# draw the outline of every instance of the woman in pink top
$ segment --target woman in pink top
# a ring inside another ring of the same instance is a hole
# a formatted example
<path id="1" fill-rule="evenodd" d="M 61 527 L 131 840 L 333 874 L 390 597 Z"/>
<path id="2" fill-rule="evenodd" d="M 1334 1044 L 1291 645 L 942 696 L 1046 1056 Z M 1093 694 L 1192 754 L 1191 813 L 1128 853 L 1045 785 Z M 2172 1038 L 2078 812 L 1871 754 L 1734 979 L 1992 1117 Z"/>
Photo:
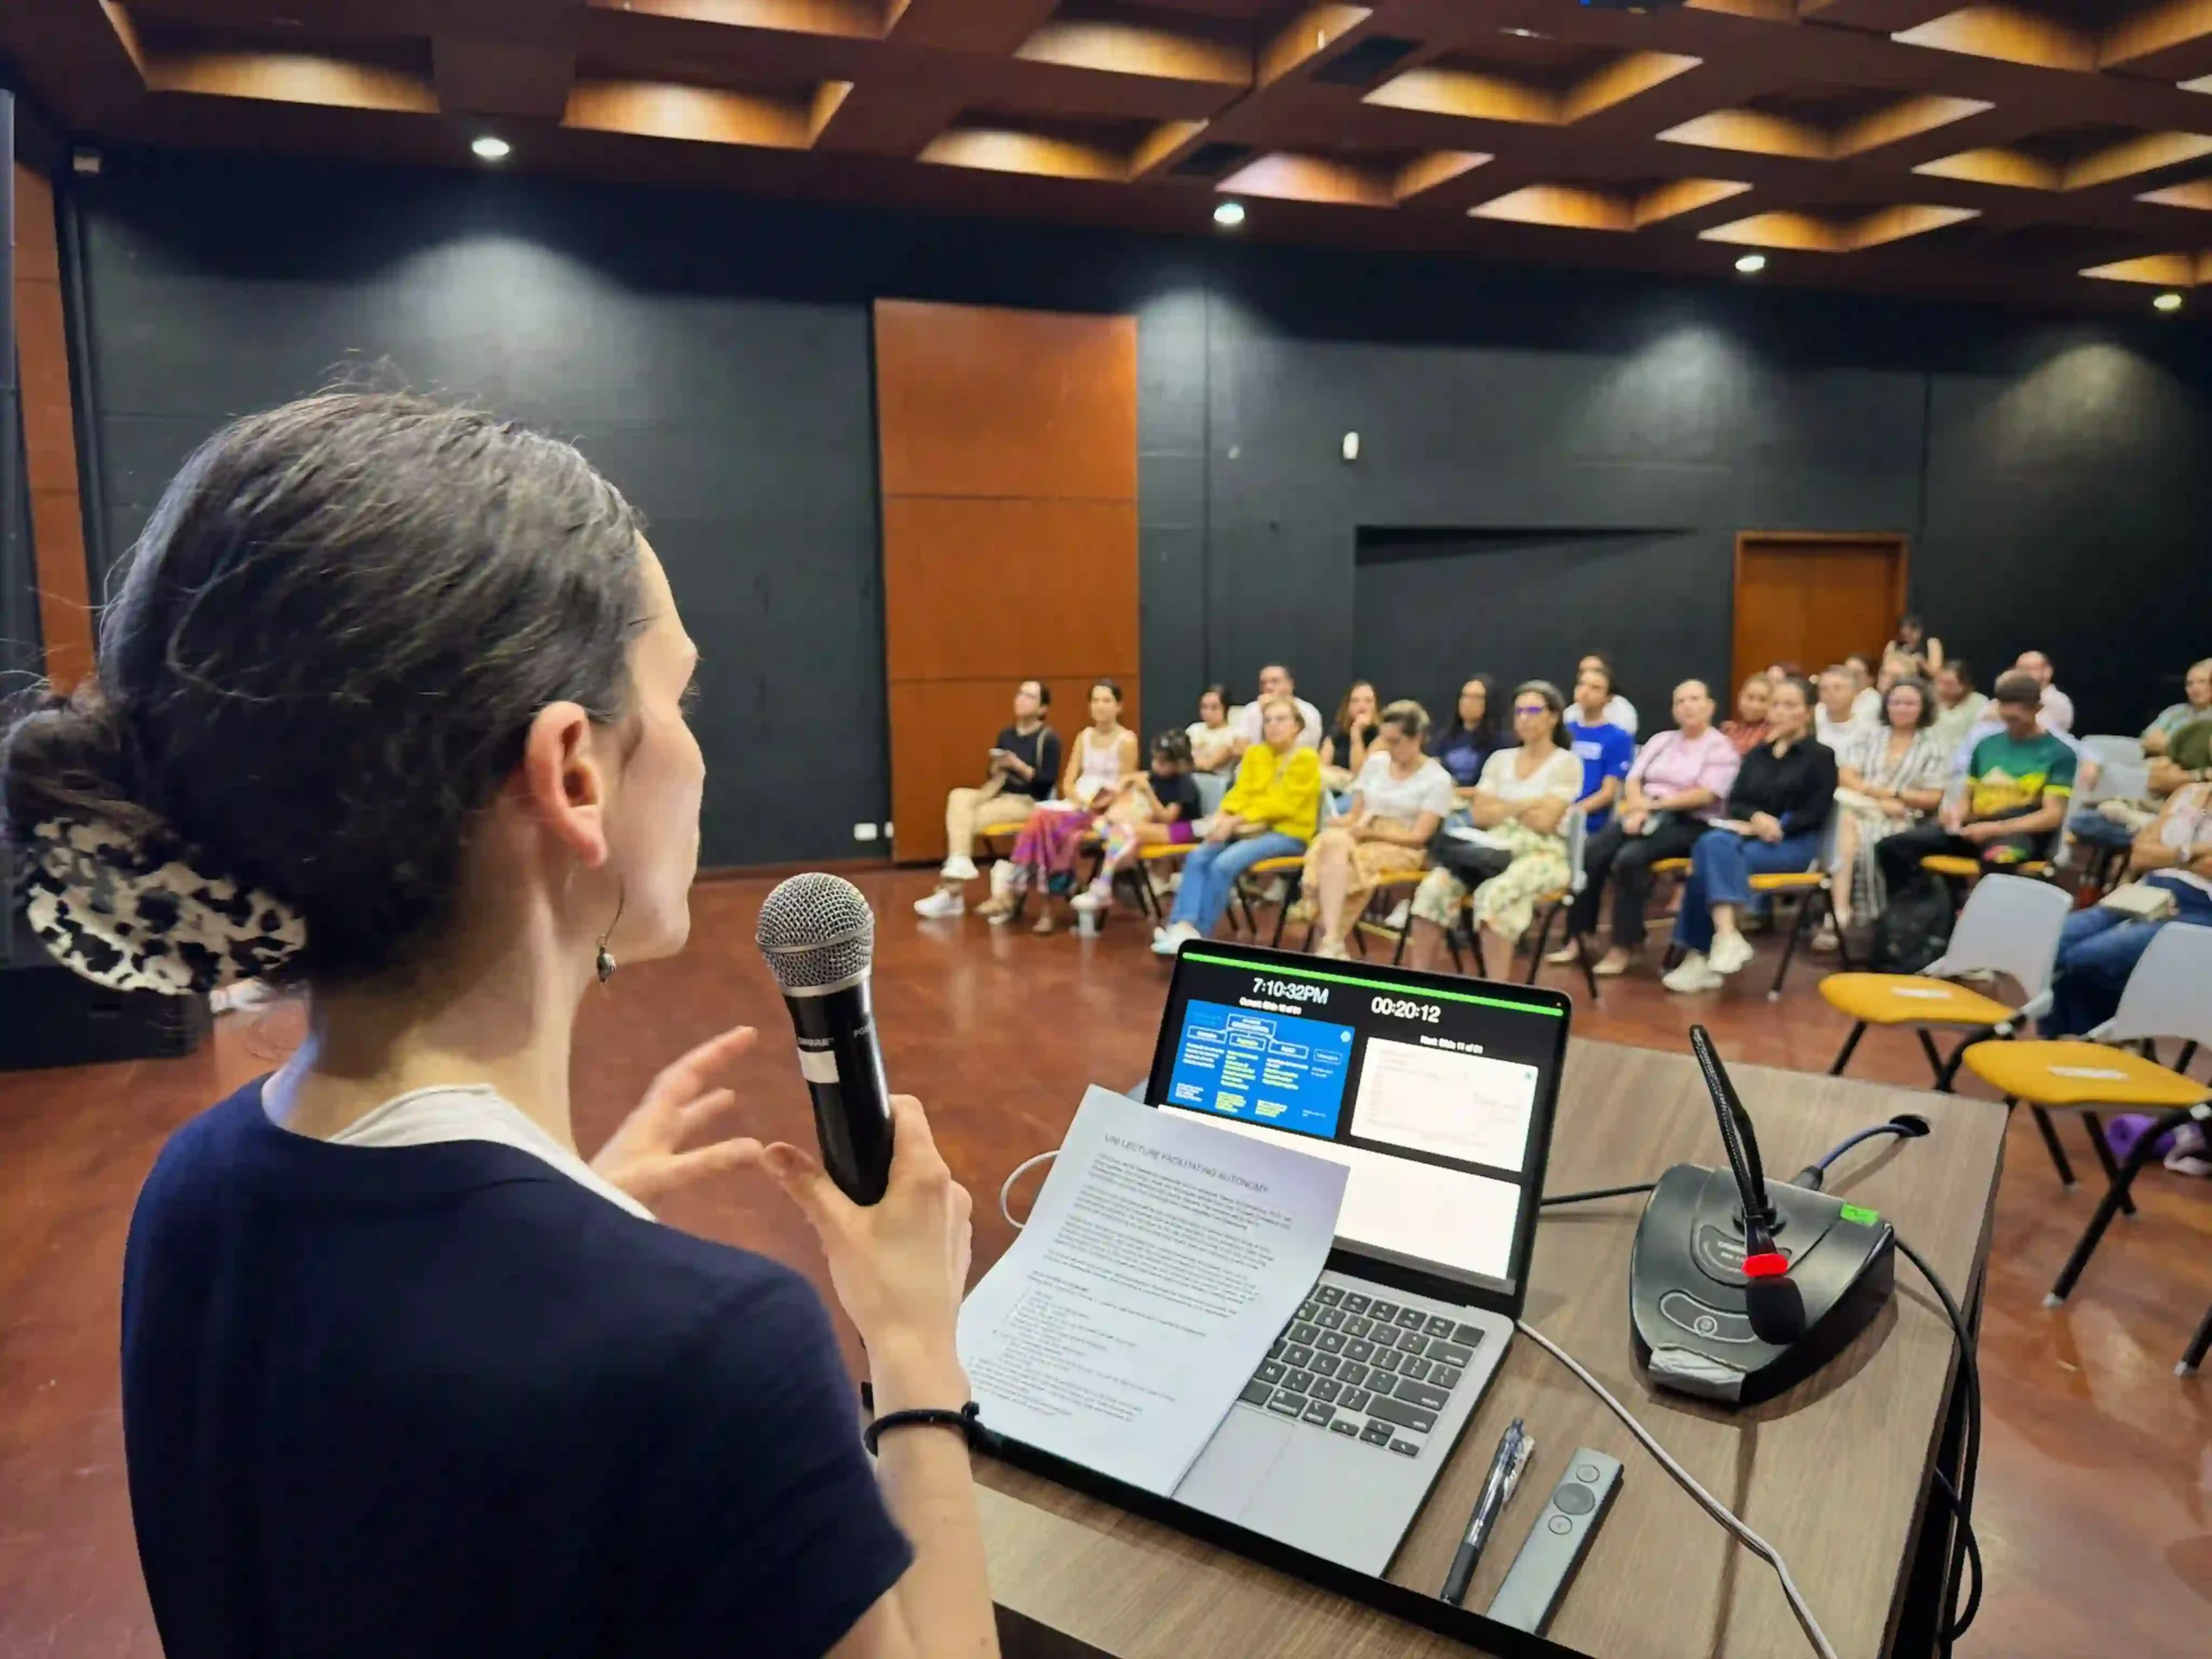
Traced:
<path id="1" fill-rule="evenodd" d="M 1703 682 L 1688 679 L 1675 689 L 1672 706 L 1676 728 L 1655 736 L 1643 746 L 1627 779 L 1622 806 L 1614 823 L 1589 840 L 1585 853 L 1586 887 L 1569 909 L 1570 952 L 1584 945 L 1596 927 L 1601 898 L 1609 874 L 1614 887 L 1611 948 L 1593 970 L 1602 976 L 1615 976 L 1625 972 L 1643 944 L 1653 862 L 1687 856 L 1726 798 L 1742 760 L 1730 739 L 1713 727 L 1714 702 Z"/>

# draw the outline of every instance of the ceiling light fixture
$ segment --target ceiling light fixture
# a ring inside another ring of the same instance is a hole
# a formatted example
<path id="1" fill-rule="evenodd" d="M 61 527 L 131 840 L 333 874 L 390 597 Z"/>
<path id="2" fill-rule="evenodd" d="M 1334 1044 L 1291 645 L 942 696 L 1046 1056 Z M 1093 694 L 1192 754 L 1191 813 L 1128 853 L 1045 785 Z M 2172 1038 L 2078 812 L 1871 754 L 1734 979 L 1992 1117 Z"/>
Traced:
<path id="1" fill-rule="evenodd" d="M 2158 295 L 2152 302 L 2154 308 L 2162 312 L 2171 313 L 2183 308 L 2183 296 L 2179 292 L 2169 291 Z"/>
<path id="2" fill-rule="evenodd" d="M 497 162 L 504 160 L 511 154 L 512 146 L 506 140 L 493 135 L 481 135 L 474 139 L 470 146 L 473 152 L 478 158 L 486 162 Z"/>
<path id="3" fill-rule="evenodd" d="M 1758 275 L 1767 267 L 1767 257 L 1762 253 L 1753 252 L 1742 255 L 1735 262 L 1735 270 L 1745 275 Z"/>
<path id="4" fill-rule="evenodd" d="M 1246 210 L 1241 202 L 1232 200 L 1221 202 L 1214 208 L 1212 217 L 1217 225 L 1225 228 L 1235 228 L 1245 222 Z"/>
<path id="5" fill-rule="evenodd" d="M 1503 34 L 1510 36 L 1526 39 L 1553 39 L 1552 35 L 1535 29 L 1520 27 L 1505 27 L 1499 31 Z"/>

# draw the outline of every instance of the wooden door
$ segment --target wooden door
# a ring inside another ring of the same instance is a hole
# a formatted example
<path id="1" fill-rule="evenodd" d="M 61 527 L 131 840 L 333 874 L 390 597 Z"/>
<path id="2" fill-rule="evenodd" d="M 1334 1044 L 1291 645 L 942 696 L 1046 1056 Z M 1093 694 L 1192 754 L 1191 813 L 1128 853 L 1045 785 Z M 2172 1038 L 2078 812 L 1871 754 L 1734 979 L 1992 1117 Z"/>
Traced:
<path id="1" fill-rule="evenodd" d="M 1777 662 L 1798 664 L 1809 676 L 1853 652 L 1874 654 L 1892 637 L 1893 626 L 1905 607 L 1908 539 L 1900 534 L 1768 532 L 1739 532 L 1736 548 L 1733 661 L 1735 683 Z M 1733 701 L 1731 694 L 1720 697 L 1724 708 Z"/>
<path id="2" fill-rule="evenodd" d="M 1085 315 L 882 300 L 874 312 L 894 859 L 935 861 L 944 855 L 944 799 L 950 787 L 982 782 L 991 740 L 1010 719 L 1013 692 L 1023 678 L 1044 679 L 1054 695 L 1048 719 L 1067 744 L 1085 722 L 1088 684 L 1110 678 L 1124 691 L 1123 721 L 1143 738 L 1138 679 L 1136 324 L 1133 316 Z"/>

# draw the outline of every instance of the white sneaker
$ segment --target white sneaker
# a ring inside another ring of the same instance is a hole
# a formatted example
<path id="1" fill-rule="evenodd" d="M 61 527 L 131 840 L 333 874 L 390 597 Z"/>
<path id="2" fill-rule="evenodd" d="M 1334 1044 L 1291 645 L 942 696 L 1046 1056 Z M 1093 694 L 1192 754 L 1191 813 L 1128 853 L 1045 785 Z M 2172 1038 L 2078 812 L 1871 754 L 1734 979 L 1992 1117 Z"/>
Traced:
<path id="1" fill-rule="evenodd" d="M 1754 951 L 1748 940 L 1740 932 L 1717 936 L 1707 959 L 1713 972 L 1722 976 L 1734 975 L 1752 960 Z"/>
<path id="2" fill-rule="evenodd" d="M 1323 939 L 1316 944 L 1314 953 L 1317 957 L 1325 959 L 1343 960 L 1348 958 L 1348 950 L 1344 942 Z"/>
<path id="3" fill-rule="evenodd" d="M 956 918 L 963 915 L 966 908 L 963 894 L 956 888 L 940 888 L 921 899 L 915 901 L 913 907 L 918 915 L 930 919 Z"/>
<path id="4" fill-rule="evenodd" d="M 1078 913 L 1096 914 L 1109 909 L 1112 901 L 1110 893 L 1103 893 L 1093 888 L 1087 888 L 1073 897 L 1071 901 L 1071 908 Z"/>
<path id="5" fill-rule="evenodd" d="M 1185 941 L 1197 939 L 1202 937 L 1195 925 L 1186 922 L 1178 922 L 1166 926 L 1154 942 L 1152 948 L 1154 954 L 1171 957 L 1176 955 Z"/>
<path id="6" fill-rule="evenodd" d="M 1383 925 L 1391 930 L 1402 930 L 1407 925 L 1409 914 L 1409 900 L 1401 900 L 1384 919 Z"/>
<path id="7" fill-rule="evenodd" d="M 948 882 L 966 882 L 976 880 L 979 871 L 970 858 L 964 856 L 952 856 L 946 860 L 940 872 L 942 879 Z"/>
<path id="8" fill-rule="evenodd" d="M 1662 983 L 1668 991 L 1681 994 L 1694 994 L 1722 988 L 1727 982 L 1713 967 L 1702 953 L 1691 950 L 1675 969 L 1662 976 Z"/>

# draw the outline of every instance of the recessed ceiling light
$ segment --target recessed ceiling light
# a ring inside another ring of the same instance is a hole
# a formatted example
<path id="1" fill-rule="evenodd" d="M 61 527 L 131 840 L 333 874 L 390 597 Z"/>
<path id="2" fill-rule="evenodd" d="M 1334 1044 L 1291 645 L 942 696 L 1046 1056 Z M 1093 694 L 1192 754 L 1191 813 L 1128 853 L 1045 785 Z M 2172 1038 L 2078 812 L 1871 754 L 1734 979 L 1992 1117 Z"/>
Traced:
<path id="1" fill-rule="evenodd" d="M 1234 228 L 1242 225 L 1246 219 L 1246 210 L 1241 202 L 1233 200 L 1222 201 L 1214 207 L 1212 217 L 1217 225 L 1227 228 Z"/>
<path id="2" fill-rule="evenodd" d="M 1761 253 L 1752 252 L 1740 256 L 1735 262 L 1735 269 L 1740 273 L 1747 275 L 1757 275 L 1764 270 L 1767 264 L 1766 256 Z"/>
<path id="3" fill-rule="evenodd" d="M 472 141 L 471 149 L 477 157 L 486 162 L 502 161 L 511 154 L 512 147 L 506 140 L 493 135 L 481 135 Z"/>
<path id="4" fill-rule="evenodd" d="M 2170 291 L 2158 295 L 2152 302 L 2155 308 L 2162 312 L 2174 312 L 2183 308 L 2183 297 L 2181 293 Z"/>

